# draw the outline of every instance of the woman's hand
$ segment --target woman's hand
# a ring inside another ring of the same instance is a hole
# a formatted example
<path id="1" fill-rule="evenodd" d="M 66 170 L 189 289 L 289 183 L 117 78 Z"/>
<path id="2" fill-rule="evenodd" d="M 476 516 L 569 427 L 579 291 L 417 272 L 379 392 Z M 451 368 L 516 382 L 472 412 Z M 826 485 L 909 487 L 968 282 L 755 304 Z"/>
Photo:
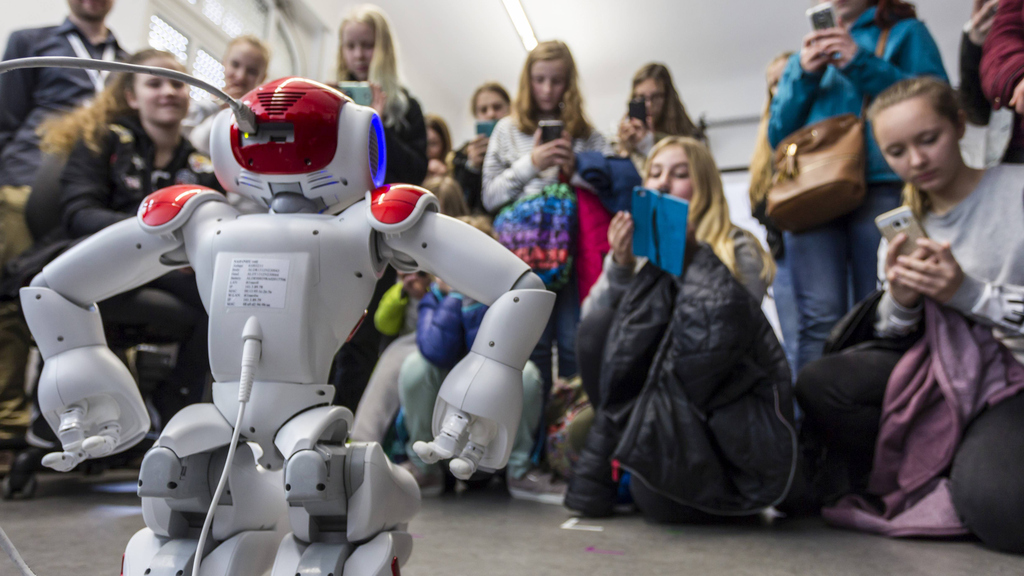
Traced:
<path id="1" fill-rule="evenodd" d="M 421 299 L 429 289 L 432 278 L 429 274 L 423 272 L 407 273 L 402 273 L 398 273 L 403 285 L 403 291 L 409 296 L 417 300 Z"/>
<path id="2" fill-rule="evenodd" d="M 973 0 L 972 13 L 969 23 L 968 38 L 972 43 L 979 47 L 983 45 L 992 27 L 999 3 L 999 0 Z"/>
<path id="3" fill-rule="evenodd" d="M 428 163 L 428 169 L 427 173 L 428 177 L 433 176 L 445 176 L 448 172 L 448 167 L 444 162 L 438 159 L 430 159 Z"/>
<path id="4" fill-rule="evenodd" d="M 817 44 L 818 49 L 828 57 L 833 65 L 839 68 L 845 68 L 861 49 L 841 22 L 839 26 L 820 31 Z"/>
<path id="5" fill-rule="evenodd" d="M 375 110 L 382 121 L 385 119 L 385 115 L 384 111 L 387 97 L 387 93 L 383 90 L 379 84 L 372 82 L 369 83 L 372 92 L 371 107 Z"/>
<path id="6" fill-rule="evenodd" d="M 612 219 L 609 226 L 608 235 L 608 240 L 612 254 L 612 258 L 615 263 L 624 266 L 632 267 L 636 265 L 636 260 L 633 250 L 633 238 L 634 224 L 630 213 L 619 211 Z"/>
<path id="7" fill-rule="evenodd" d="M 564 170 L 566 164 L 570 162 L 574 168 L 575 162 L 575 158 L 571 146 L 571 141 L 566 135 L 546 143 L 541 144 L 541 132 L 539 128 L 535 133 L 534 140 L 534 146 L 531 156 L 532 162 L 537 169 L 541 171 L 545 170 L 554 166 L 558 166 Z"/>
<path id="8" fill-rule="evenodd" d="M 618 134 L 618 139 L 620 151 L 625 157 L 635 152 L 638 144 L 647 134 L 649 130 L 645 123 L 638 119 L 627 116 L 619 123 Z"/>
<path id="9" fill-rule="evenodd" d="M 480 134 L 470 141 L 466 147 L 467 159 L 467 165 L 472 168 L 477 172 L 481 171 L 489 140 L 487 136 Z"/>
<path id="10" fill-rule="evenodd" d="M 910 257 L 904 256 L 897 257 L 895 271 L 903 285 L 940 303 L 948 303 L 959 289 L 963 282 L 965 275 L 962 269 L 952 254 L 948 242 L 939 243 L 927 238 L 917 240 L 918 248 Z M 921 250 L 927 255 L 923 258 L 915 257 Z"/>
<path id="11" fill-rule="evenodd" d="M 831 60 L 831 54 L 822 50 L 819 40 L 822 38 L 823 31 L 814 31 L 804 37 L 800 55 L 800 63 L 802 68 L 806 73 L 813 74 L 817 74 L 822 73 Z"/>
<path id="12" fill-rule="evenodd" d="M 885 276 L 889 284 L 888 291 L 896 303 L 908 309 L 916 307 L 921 297 L 921 293 L 905 283 L 902 274 L 904 268 L 898 264 L 901 249 L 908 240 L 907 234 L 900 233 L 889 244 L 885 262 Z M 915 259 L 925 257 L 925 252 L 919 247 L 912 255 Z"/>

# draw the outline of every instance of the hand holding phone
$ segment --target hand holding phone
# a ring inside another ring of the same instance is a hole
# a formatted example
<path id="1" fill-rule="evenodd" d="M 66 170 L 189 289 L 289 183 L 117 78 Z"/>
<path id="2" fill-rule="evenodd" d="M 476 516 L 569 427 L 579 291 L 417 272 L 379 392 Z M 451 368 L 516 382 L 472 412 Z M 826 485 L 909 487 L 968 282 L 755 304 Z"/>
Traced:
<path id="1" fill-rule="evenodd" d="M 371 106 L 373 99 L 373 92 L 369 82 L 343 81 L 339 85 L 339 89 L 347 96 L 352 99 L 354 103 L 364 106 Z"/>
<path id="2" fill-rule="evenodd" d="M 482 135 L 489 138 L 491 135 L 496 125 L 497 121 L 495 120 L 477 120 L 475 126 L 475 133 L 478 135 Z"/>
<path id="3" fill-rule="evenodd" d="M 563 130 L 563 122 L 560 120 L 543 120 L 539 122 L 539 128 L 541 132 L 541 143 L 548 143 L 561 137 Z"/>
<path id="4" fill-rule="evenodd" d="M 646 124 L 647 118 L 646 101 L 642 98 L 638 98 L 630 101 L 628 107 L 628 117 L 637 119 Z"/>

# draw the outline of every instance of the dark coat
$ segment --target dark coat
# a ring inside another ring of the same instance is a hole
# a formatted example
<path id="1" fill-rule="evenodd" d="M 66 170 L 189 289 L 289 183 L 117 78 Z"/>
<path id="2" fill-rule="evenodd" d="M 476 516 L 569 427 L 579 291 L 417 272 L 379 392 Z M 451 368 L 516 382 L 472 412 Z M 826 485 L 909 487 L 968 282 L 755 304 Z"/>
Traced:
<path id="1" fill-rule="evenodd" d="M 759 305 L 706 245 L 699 245 L 680 279 L 649 265 L 642 269 L 617 309 L 603 355 L 600 386 L 620 438 L 611 456 L 654 491 L 685 505 L 716 514 L 748 514 L 781 501 L 788 492 L 795 468 L 797 442 L 794 427 L 791 377 L 785 355 Z"/>

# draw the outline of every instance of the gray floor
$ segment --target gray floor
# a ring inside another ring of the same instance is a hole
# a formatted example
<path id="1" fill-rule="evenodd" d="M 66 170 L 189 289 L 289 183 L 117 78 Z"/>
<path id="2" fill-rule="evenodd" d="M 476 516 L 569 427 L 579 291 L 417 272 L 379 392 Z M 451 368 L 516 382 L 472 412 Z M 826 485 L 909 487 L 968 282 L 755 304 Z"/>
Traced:
<path id="1" fill-rule="evenodd" d="M 784 575 L 805 574 L 854 575 L 1024 575 L 1024 558 L 994 553 L 971 542 L 897 541 L 826 528 L 819 520 L 777 521 L 772 525 L 737 525 L 670 527 L 650 525 L 635 515 L 582 524 L 603 527 L 603 532 L 570 530 L 559 527 L 572 516 L 561 507 L 510 500 L 499 488 L 427 500 L 410 529 L 416 538 L 415 550 L 403 576 L 516 575 L 526 574 L 635 576 L 660 574 L 729 575 Z M 79 474 L 45 474 L 35 500 L 0 502 L 0 523 L 38 576 L 109 576 L 118 574 L 123 547 L 133 533 L 144 526 L 133 487 L 135 476 L 129 471 L 109 472 L 98 478 L 86 478 Z M 0 576 L 14 576 L 13 564 L 0 552 Z"/>

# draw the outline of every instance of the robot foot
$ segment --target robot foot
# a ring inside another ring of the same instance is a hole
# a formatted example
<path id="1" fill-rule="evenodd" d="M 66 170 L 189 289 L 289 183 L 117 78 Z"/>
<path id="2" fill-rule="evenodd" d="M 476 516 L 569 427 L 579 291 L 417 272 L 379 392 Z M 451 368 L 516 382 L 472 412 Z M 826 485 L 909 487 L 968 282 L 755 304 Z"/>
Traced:
<path id="1" fill-rule="evenodd" d="M 399 567 L 405 564 L 411 554 L 412 538 L 408 532 L 397 530 L 381 533 L 363 544 L 357 545 L 347 542 L 320 542 L 308 544 L 289 533 L 281 542 L 274 565 L 272 576 L 291 576 L 295 574 L 325 576 L 396 576 L 400 574 Z"/>
<path id="2" fill-rule="evenodd" d="M 269 531 L 244 531 L 229 538 L 220 544 L 209 543 L 200 568 L 200 576 L 249 576 L 263 574 L 273 565 L 275 545 L 280 540 L 280 532 Z M 129 542 L 124 554 L 122 576 L 172 576 L 191 575 L 198 539 L 174 539 L 158 536 L 148 527 L 136 533 Z"/>

